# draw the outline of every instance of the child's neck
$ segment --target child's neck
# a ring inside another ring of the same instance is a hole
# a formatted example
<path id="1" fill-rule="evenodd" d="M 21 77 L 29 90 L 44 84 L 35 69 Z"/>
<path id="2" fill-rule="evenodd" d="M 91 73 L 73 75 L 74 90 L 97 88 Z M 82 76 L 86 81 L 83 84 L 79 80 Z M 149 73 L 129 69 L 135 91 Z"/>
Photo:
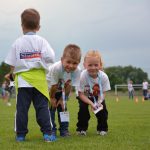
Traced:
<path id="1" fill-rule="evenodd" d="M 94 76 L 89 75 L 91 78 L 96 79 L 98 76 L 98 74 Z"/>
<path id="2" fill-rule="evenodd" d="M 36 32 L 30 31 L 28 32 L 24 32 L 24 35 L 27 35 L 25 34 L 31 33 L 36 34 Z"/>
<path id="3" fill-rule="evenodd" d="M 36 30 L 26 29 L 24 29 L 23 32 L 23 34 L 30 33 L 28 32 L 36 33 Z"/>

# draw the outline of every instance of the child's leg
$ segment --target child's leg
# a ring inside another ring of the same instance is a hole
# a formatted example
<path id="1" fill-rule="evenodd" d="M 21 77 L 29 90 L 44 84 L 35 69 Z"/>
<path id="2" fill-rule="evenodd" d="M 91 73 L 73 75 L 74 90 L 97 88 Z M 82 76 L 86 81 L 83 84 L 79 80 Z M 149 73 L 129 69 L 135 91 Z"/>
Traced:
<path id="1" fill-rule="evenodd" d="M 60 105 L 58 105 L 57 110 L 58 116 L 58 120 L 60 127 L 59 128 L 61 137 L 62 136 L 66 136 L 64 135 L 69 133 L 68 129 L 69 125 L 69 122 L 61 122 L 60 117 L 60 112 L 62 112 L 62 109 Z M 67 105 L 65 110 L 67 111 Z"/>
<path id="2" fill-rule="evenodd" d="M 10 106 L 11 106 L 11 102 L 12 90 L 11 92 L 12 88 L 13 87 L 9 87 L 7 90 L 7 105 Z"/>
<path id="3" fill-rule="evenodd" d="M 15 128 L 17 136 L 25 137 L 28 132 L 27 126 L 28 124 L 28 112 L 31 102 L 32 96 L 32 92 L 33 88 L 18 88 L 17 102 L 16 105 L 16 118 L 15 123 L 16 121 L 15 126 L 16 124 Z"/>
<path id="4" fill-rule="evenodd" d="M 108 112 L 106 107 L 105 100 L 102 102 L 103 108 L 103 110 L 102 110 L 96 114 L 97 119 L 98 123 L 97 127 L 97 131 L 108 131 L 108 126 L 107 122 L 108 118 Z"/>
<path id="5" fill-rule="evenodd" d="M 129 100 L 131 97 L 131 92 L 129 90 Z"/>
<path id="6" fill-rule="evenodd" d="M 134 97 L 134 91 L 131 91 L 131 96 L 133 100 Z"/>
<path id="7" fill-rule="evenodd" d="M 10 88 L 9 86 L 9 94 L 10 92 L 9 99 L 11 99 L 12 97 L 13 89 L 12 85 Z M 11 100 L 9 100 L 9 101 L 10 101 Z"/>
<path id="8" fill-rule="evenodd" d="M 8 100 L 7 91 L 3 89 L 2 92 L 2 96 L 4 104 L 5 102 L 6 104 Z"/>
<path id="9" fill-rule="evenodd" d="M 86 131 L 88 128 L 88 122 L 90 118 L 90 112 L 89 114 L 88 104 L 87 104 L 83 102 L 78 98 L 77 97 L 79 104 L 79 108 L 78 117 L 78 121 L 76 125 L 77 127 L 76 131 Z"/>
<path id="10" fill-rule="evenodd" d="M 52 106 L 50 106 L 50 112 L 52 124 L 53 125 L 52 130 L 52 134 L 56 135 L 57 127 L 56 129 L 55 116 L 56 108 L 52 108 Z"/>
<path id="11" fill-rule="evenodd" d="M 47 134 L 49 135 L 51 133 L 52 125 L 50 114 L 50 112 L 48 106 L 48 99 L 41 93 L 37 90 L 38 89 L 33 88 L 33 104 L 35 108 L 36 112 L 36 118 L 37 122 L 41 128 L 41 130 L 43 134 Z"/>
<path id="12" fill-rule="evenodd" d="M 66 136 L 64 135 L 69 133 L 68 129 L 69 125 L 69 122 L 61 122 L 60 117 L 60 112 L 62 112 L 62 109 L 60 105 L 58 105 L 57 110 L 58 117 L 59 127 L 60 135 L 62 136 Z M 62 92 L 58 92 L 55 94 L 55 98 L 57 99 L 58 102 L 62 97 Z M 67 105 L 65 110 L 66 112 L 67 110 Z"/>

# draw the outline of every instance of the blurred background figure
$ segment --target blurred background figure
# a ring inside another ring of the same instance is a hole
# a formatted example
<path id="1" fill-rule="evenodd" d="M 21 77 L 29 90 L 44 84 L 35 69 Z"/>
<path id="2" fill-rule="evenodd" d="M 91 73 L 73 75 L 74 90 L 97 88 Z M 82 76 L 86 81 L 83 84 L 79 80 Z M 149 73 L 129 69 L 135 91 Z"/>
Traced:
<path id="1" fill-rule="evenodd" d="M 5 104 L 8 104 L 6 105 L 11 106 L 11 101 L 12 95 L 15 91 L 15 90 L 14 86 L 15 88 L 14 83 L 14 75 L 11 73 L 9 73 L 4 76 L 5 79 L 2 85 L 2 98 Z"/>
<path id="2" fill-rule="evenodd" d="M 10 95 L 7 89 L 9 88 L 9 83 L 5 80 L 3 83 L 1 89 L 2 87 L 2 97 L 3 101 L 6 105 L 11 106 L 11 104 L 9 100 L 9 97 Z"/>
<path id="3" fill-rule="evenodd" d="M 134 92 L 133 81 L 131 79 L 128 83 L 128 87 L 129 99 L 133 99 L 134 97 Z"/>
<path id="4" fill-rule="evenodd" d="M 142 86 L 143 92 L 143 96 L 145 100 L 147 100 L 148 90 L 148 83 L 145 79 L 142 84 L 143 88 Z"/>

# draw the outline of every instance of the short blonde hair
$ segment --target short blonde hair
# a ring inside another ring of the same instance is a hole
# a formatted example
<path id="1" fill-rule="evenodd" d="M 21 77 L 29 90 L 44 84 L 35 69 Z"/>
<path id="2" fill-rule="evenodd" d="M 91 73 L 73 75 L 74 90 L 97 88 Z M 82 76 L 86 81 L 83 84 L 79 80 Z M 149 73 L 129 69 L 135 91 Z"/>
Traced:
<path id="1" fill-rule="evenodd" d="M 94 57 L 99 58 L 100 62 L 101 69 L 103 70 L 103 63 L 101 55 L 99 51 L 97 50 L 89 50 L 86 54 L 84 58 L 84 63 L 86 60 L 86 58 L 90 57 Z"/>
<path id="2" fill-rule="evenodd" d="M 70 58 L 71 56 L 71 58 L 79 61 L 80 63 L 81 57 L 81 51 L 80 47 L 74 44 L 70 44 L 66 46 L 63 52 L 63 56 L 62 57 L 64 58 L 69 55 Z"/>

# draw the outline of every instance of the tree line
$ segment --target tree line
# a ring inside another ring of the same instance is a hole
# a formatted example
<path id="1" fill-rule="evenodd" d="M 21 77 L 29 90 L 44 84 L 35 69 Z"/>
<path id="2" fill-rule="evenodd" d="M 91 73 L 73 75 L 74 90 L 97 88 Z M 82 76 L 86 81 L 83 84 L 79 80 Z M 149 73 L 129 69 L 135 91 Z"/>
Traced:
<path id="1" fill-rule="evenodd" d="M 104 70 L 108 76 L 110 81 L 111 88 L 114 89 L 115 84 L 127 84 L 128 79 L 133 81 L 133 84 L 140 84 L 142 83 L 144 79 L 148 81 L 149 83 L 150 81 L 148 78 L 148 74 L 141 69 L 142 68 L 138 68 L 131 66 L 124 66 L 126 67 L 118 66 L 114 66 L 110 67 L 104 68 Z M 5 74 L 9 73 L 10 69 L 10 66 L 6 64 L 3 61 L 0 65 L 0 85 L 2 84 L 5 79 L 4 78 Z"/>
<path id="2" fill-rule="evenodd" d="M 115 88 L 115 84 L 127 84 L 128 79 L 133 81 L 133 84 L 142 84 L 143 81 L 146 80 L 149 82 L 150 81 L 148 77 L 148 74 L 141 69 L 142 68 L 138 68 L 131 66 L 124 66 L 126 67 L 118 66 L 115 66 L 111 67 L 105 68 L 105 72 L 106 72 L 109 78 L 111 87 L 113 89 Z"/>

